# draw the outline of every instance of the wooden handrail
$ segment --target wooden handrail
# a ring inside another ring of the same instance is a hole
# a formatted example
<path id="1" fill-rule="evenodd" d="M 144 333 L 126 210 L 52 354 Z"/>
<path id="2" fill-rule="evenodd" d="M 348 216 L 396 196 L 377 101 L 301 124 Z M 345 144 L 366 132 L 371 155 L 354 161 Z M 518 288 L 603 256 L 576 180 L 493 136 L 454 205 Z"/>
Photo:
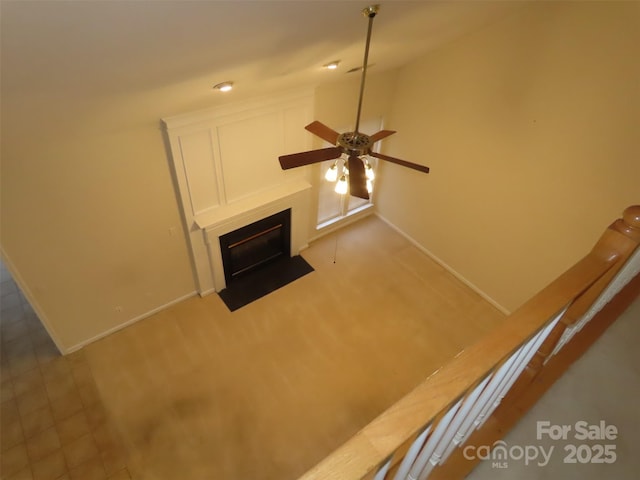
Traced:
<path id="1" fill-rule="evenodd" d="M 590 305 L 640 244 L 640 206 L 633 206 L 626 209 L 622 219 L 615 222 L 608 228 L 590 253 L 514 312 L 501 325 L 479 342 L 461 352 L 450 362 L 435 372 L 412 391 L 370 423 L 344 444 L 302 476 L 299 480 L 360 480 L 374 478 L 378 467 L 390 459 L 393 465 L 399 461 L 411 442 L 427 424 L 443 412 L 503 360 L 536 333 L 554 316 L 578 299 L 588 296 Z M 577 313 L 587 306 L 580 300 L 578 307 L 571 306 Z"/>
<path id="2" fill-rule="evenodd" d="M 609 284 L 640 243 L 640 206 L 632 206 L 625 209 L 622 219 L 617 220 L 611 224 L 593 248 L 592 253 L 602 258 L 615 259 L 616 263 L 586 291 L 575 300 L 542 345 L 526 369 L 525 373 L 513 387 L 505 403 L 512 403 L 519 397 L 540 372 L 544 363 L 550 356 L 565 330 L 577 322 L 590 308 Z"/>

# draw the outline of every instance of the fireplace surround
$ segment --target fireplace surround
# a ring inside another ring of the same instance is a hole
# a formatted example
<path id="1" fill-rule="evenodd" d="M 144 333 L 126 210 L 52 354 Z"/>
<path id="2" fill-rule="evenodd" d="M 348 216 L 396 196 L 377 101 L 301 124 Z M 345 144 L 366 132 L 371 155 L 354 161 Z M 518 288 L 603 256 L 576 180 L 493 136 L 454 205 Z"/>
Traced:
<path id="1" fill-rule="evenodd" d="M 284 211 L 290 211 L 289 250 L 285 253 L 290 256 L 298 255 L 308 245 L 310 218 L 310 193 L 311 185 L 306 182 L 290 182 L 245 198 L 241 201 L 226 205 L 196 217 L 193 234 L 194 239 L 201 236 L 203 249 L 194 249 L 195 271 L 201 295 L 220 291 L 227 287 L 227 279 L 225 273 L 220 239 L 227 234 Z"/>

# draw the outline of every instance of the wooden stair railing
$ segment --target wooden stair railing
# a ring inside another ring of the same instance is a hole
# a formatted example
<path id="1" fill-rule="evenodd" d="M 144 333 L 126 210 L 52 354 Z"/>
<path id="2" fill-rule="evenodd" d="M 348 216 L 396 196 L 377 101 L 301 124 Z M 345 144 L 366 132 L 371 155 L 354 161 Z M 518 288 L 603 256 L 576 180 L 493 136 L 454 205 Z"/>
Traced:
<path id="1" fill-rule="evenodd" d="M 599 336 L 640 293 L 640 204 L 626 209 L 622 217 L 607 229 L 591 252 L 508 317 L 505 322 L 478 343 L 460 353 L 305 474 L 298 480 L 415 480 L 464 478 L 479 460 L 468 460 L 463 454 L 463 445 L 491 445 L 502 437 L 564 372 Z"/>

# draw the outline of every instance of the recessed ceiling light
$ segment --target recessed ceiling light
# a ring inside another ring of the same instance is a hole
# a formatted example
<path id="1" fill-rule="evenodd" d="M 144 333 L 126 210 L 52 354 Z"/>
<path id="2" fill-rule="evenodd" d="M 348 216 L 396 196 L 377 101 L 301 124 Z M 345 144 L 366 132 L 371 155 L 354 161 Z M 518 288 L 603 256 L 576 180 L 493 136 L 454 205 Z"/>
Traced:
<path id="1" fill-rule="evenodd" d="M 216 89 L 222 92 L 227 92 L 233 89 L 233 82 L 229 81 L 226 82 L 224 82 L 214 85 L 212 89 Z"/>
<path id="2" fill-rule="evenodd" d="M 334 70 L 337 69 L 340 62 L 340 60 L 336 60 L 324 65 L 323 67 L 330 70 Z"/>

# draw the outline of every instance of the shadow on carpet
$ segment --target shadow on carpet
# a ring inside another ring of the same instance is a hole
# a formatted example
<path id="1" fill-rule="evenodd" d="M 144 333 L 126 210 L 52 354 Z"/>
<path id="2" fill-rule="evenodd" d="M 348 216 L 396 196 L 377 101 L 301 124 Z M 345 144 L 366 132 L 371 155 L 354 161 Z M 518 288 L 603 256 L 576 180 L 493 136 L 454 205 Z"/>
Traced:
<path id="1" fill-rule="evenodd" d="M 218 293 L 230 311 L 234 311 L 280 288 L 313 271 L 313 267 L 299 255 L 291 257 L 283 257 L 260 268 L 245 277 L 234 279 L 228 287 Z"/>

